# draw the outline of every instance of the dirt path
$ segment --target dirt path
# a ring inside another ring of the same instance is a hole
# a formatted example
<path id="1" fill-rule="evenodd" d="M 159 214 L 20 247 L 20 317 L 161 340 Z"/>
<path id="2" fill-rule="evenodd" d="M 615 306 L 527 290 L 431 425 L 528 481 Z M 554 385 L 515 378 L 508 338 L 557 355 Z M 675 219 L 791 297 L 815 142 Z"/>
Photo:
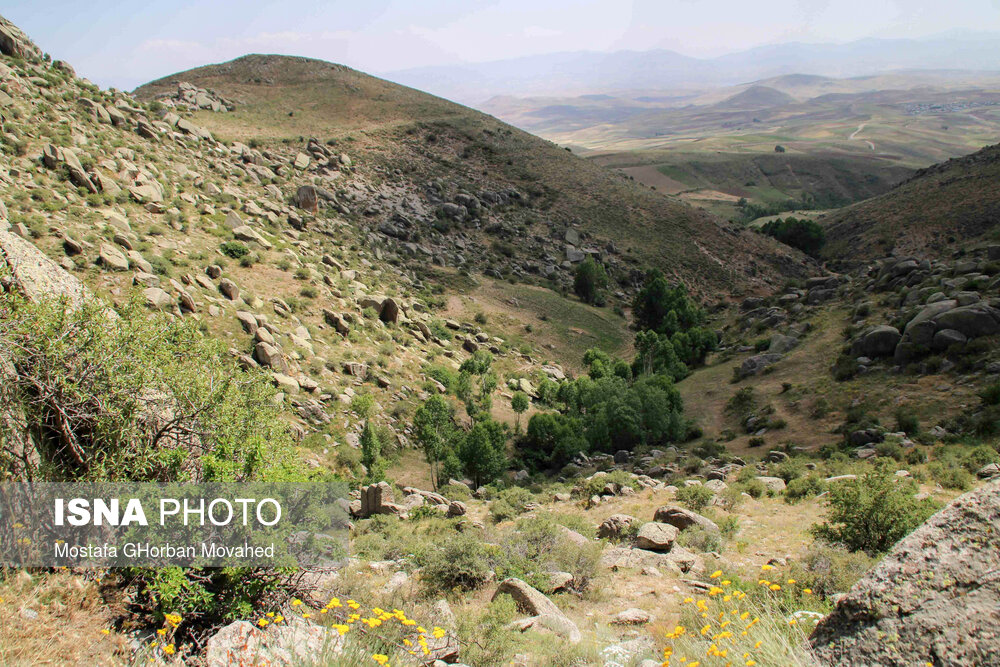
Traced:
<path id="1" fill-rule="evenodd" d="M 858 127 L 850 136 L 849 134 L 848 140 L 856 140 L 858 134 L 864 129 L 867 124 L 866 122 L 862 122 Z M 868 140 L 862 140 L 866 143 L 873 152 L 876 150 L 875 144 Z"/>

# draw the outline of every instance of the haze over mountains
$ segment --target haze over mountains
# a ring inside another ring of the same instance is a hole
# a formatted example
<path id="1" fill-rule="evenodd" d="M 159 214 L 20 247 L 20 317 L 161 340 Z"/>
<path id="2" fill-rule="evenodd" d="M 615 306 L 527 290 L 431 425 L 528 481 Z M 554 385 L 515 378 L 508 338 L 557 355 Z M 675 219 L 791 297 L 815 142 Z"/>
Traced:
<path id="1" fill-rule="evenodd" d="M 1000 36 L 987 33 L 951 33 L 920 39 L 865 39 L 842 44 L 811 44 L 794 42 L 762 46 L 709 59 L 692 58 L 670 50 L 599 52 L 566 52 L 455 66 L 424 67 L 390 72 L 384 75 L 391 80 L 466 104 L 480 104 L 497 95 L 579 94 L 731 85 L 788 74 L 801 73 L 837 77 L 855 77 L 900 70 L 996 70 Z"/>

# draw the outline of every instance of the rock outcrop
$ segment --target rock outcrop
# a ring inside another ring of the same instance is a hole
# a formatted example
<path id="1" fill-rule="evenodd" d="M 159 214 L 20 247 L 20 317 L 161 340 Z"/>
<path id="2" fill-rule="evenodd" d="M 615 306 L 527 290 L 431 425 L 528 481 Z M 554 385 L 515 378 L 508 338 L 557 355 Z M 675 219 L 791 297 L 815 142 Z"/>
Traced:
<path id="1" fill-rule="evenodd" d="M 1000 482 L 993 482 L 958 498 L 897 544 L 879 565 L 860 580 L 813 632 L 810 640 L 820 664 L 837 666 L 874 665 L 897 667 L 917 665 L 1000 665 L 1000 504 Z"/>

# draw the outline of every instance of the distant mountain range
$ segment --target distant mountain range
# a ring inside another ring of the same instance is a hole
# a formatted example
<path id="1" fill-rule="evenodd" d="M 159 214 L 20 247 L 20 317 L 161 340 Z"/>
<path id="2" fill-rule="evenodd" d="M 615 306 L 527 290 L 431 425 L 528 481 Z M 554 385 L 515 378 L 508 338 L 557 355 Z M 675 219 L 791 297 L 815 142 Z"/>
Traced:
<path id="1" fill-rule="evenodd" d="M 390 80 L 472 106 L 498 95 L 576 95 L 631 90 L 654 90 L 731 85 L 794 73 L 838 77 L 864 76 L 891 71 L 917 69 L 1000 70 L 1000 35 L 977 33 L 943 35 L 920 39 L 865 39 L 843 44 L 823 44 L 791 43 L 763 46 L 710 59 L 693 58 L 668 50 L 600 52 L 567 52 L 456 66 L 434 66 L 403 70 L 382 74 Z"/>

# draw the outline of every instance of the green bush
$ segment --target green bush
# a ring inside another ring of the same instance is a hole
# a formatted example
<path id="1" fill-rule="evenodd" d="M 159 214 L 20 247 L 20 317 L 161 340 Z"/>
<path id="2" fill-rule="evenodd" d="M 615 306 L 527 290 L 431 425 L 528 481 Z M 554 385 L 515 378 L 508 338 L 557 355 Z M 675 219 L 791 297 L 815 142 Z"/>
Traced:
<path id="1" fill-rule="evenodd" d="M 879 465 L 858 479 L 841 482 L 831 488 L 828 501 L 829 513 L 826 521 L 811 528 L 814 535 L 833 544 L 842 544 L 852 551 L 864 551 L 870 555 L 885 553 L 899 540 L 927 519 L 936 509 L 933 501 L 914 499 L 915 486 L 911 481 L 898 480 L 889 466 Z"/>
<path id="2" fill-rule="evenodd" d="M 799 460 L 792 457 L 771 466 L 770 471 L 772 475 L 780 478 L 788 483 L 802 476 L 804 469 L 804 464 Z"/>
<path id="3" fill-rule="evenodd" d="M 439 593 L 474 590 L 488 581 L 492 567 L 487 546 L 475 535 L 467 533 L 458 533 L 442 541 L 422 556 L 417 563 L 421 566 L 421 581 L 427 585 L 430 590 Z"/>
<path id="4" fill-rule="evenodd" d="M 970 487 L 974 477 L 964 468 L 939 461 L 934 461 L 928 467 L 928 471 L 932 479 L 945 489 L 966 490 Z"/>
<path id="5" fill-rule="evenodd" d="M 796 503 L 806 498 L 815 497 L 826 490 L 826 485 L 823 479 L 814 475 L 810 475 L 789 481 L 784 493 L 785 501 L 790 504 Z"/>
<path id="6" fill-rule="evenodd" d="M 500 492 L 490 504 L 490 514 L 494 522 L 499 523 L 516 517 L 525 512 L 528 503 L 535 501 L 530 491 L 521 487 L 511 487 Z"/>
<path id="7" fill-rule="evenodd" d="M 238 260 L 250 254 L 250 249 L 244 244 L 238 241 L 226 241 L 220 245 L 220 249 L 223 254 L 233 259 L 237 259 Z"/>
<path id="8" fill-rule="evenodd" d="M 766 485 L 758 479 L 751 479 L 749 480 L 738 484 L 737 487 L 755 499 L 759 499 L 767 495 L 768 490 Z"/>
<path id="9" fill-rule="evenodd" d="M 760 228 L 761 232 L 785 244 L 796 248 L 807 254 L 816 256 L 825 243 L 825 233 L 821 225 L 811 220 L 789 217 L 783 220 L 780 218 L 766 223 Z M 778 152 L 784 152 L 784 148 L 777 146 L 775 150 L 782 149 Z"/>
<path id="10" fill-rule="evenodd" d="M 798 587 L 811 589 L 815 595 L 825 598 L 838 594 L 845 593 L 867 572 L 874 566 L 875 560 L 862 551 L 851 551 L 842 546 L 834 546 L 822 543 L 814 543 L 801 558 L 793 561 L 787 574 L 796 580 Z"/>
<path id="11" fill-rule="evenodd" d="M 711 503 L 714 496 L 713 492 L 709 489 L 702 485 L 694 485 L 680 487 L 676 494 L 677 500 L 693 511 L 702 511 Z"/>
<path id="12" fill-rule="evenodd" d="M 897 430 L 904 432 L 908 435 L 912 436 L 920 433 L 920 423 L 917 415 L 903 408 L 898 408 L 895 415 L 897 426 Z"/>
<path id="13" fill-rule="evenodd" d="M 550 572 L 567 572 L 573 575 L 573 587 L 578 591 L 584 590 L 592 579 L 597 576 L 602 546 L 598 542 L 582 547 L 569 541 L 561 527 L 549 517 L 520 518 L 515 529 L 509 532 L 500 543 L 504 562 L 497 567 L 497 576 L 502 579 L 511 576 L 522 578 L 530 584 L 543 590 L 548 586 Z"/>
<path id="14" fill-rule="evenodd" d="M 7 292 L 0 296 L 0 354 L 17 372 L 0 386 L 0 443 L 12 443 L 15 414 L 30 425 L 41 461 L 34 478 L 47 481 L 199 481 L 203 482 L 288 481 L 307 479 L 273 399 L 275 390 L 265 372 L 240 370 L 221 341 L 203 337 L 195 321 L 149 313 L 137 298 L 119 307 L 114 317 L 111 306 L 95 299 L 72 311 L 61 302 L 45 301 L 33 304 Z M 179 612 L 186 618 L 177 639 L 250 614 L 264 602 L 281 604 L 288 596 L 290 579 L 286 570 L 264 571 L 239 567 L 209 570 L 186 568 L 131 568 L 124 571 L 131 609 L 150 623 L 160 623 L 165 612 Z M 14 463 L 6 450 L 0 456 L 0 470 L 8 471 Z"/>
<path id="15" fill-rule="evenodd" d="M 722 541 L 721 536 L 718 532 L 710 531 L 700 527 L 692 527 L 680 532 L 677 538 L 677 543 L 683 547 L 699 553 L 718 552 L 722 551 Z"/>

